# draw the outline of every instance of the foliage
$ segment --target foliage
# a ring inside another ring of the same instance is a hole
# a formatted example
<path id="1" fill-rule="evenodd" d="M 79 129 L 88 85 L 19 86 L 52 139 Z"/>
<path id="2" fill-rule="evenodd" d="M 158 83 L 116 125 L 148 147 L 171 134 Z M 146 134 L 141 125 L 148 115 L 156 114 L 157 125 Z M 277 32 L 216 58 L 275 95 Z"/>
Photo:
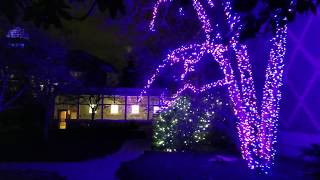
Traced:
<path id="1" fill-rule="evenodd" d="M 80 104 L 87 104 L 91 109 L 91 120 L 92 122 L 95 118 L 95 115 L 97 110 L 99 106 L 100 103 L 101 105 L 101 101 L 103 97 L 102 95 L 91 95 L 89 96 L 81 96 L 80 100 Z"/>
<path id="2" fill-rule="evenodd" d="M 297 14 L 298 13 L 303 14 L 301 13 L 306 13 L 310 11 L 315 14 L 317 13 L 317 8 L 320 2 L 319 0 L 280 0 L 282 1 L 276 0 L 234 0 L 233 5 L 235 10 L 241 13 L 243 17 L 242 16 L 242 21 L 244 25 L 243 31 L 241 33 L 241 38 L 244 39 L 254 37 L 257 33 L 262 32 L 266 32 L 275 29 L 275 25 L 272 21 L 273 16 L 280 13 L 280 17 L 286 17 L 289 22 L 292 22 Z"/>
<path id="3" fill-rule="evenodd" d="M 229 127 L 225 127 L 232 118 L 232 112 L 226 97 L 218 91 L 216 91 L 201 95 L 194 96 L 187 95 L 179 97 L 172 106 L 165 109 L 155 118 L 153 142 L 155 149 L 171 152 L 172 151 L 189 151 L 187 150 L 205 151 L 211 149 L 218 149 L 221 147 L 214 147 L 224 144 L 231 144 L 228 142 L 221 142 L 225 140 L 220 139 L 222 136 L 226 141 L 226 136 L 229 132 L 223 130 L 230 128 Z M 215 135 L 219 135 L 219 137 L 214 137 Z"/>
<path id="4" fill-rule="evenodd" d="M 36 26 L 41 27 L 47 28 L 53 25 L 58 28 L 62 26 L 62 20 L 83 20 L 90 16 L 93 11 L 97 8 L 102 12 L 109 11 L 111 17 L 114 18 L 118 15 L 118 12 L 125 14 L 125 7 L 122 0 L 94 0 L 90 1 L 86 0 L 0 0 L 0 16 L 6 17 L 11 23 L 15 23 L 21 21 L 29 21 L 33 22 Z M 77 4 L 78 3 L 87 4 L 91 4 L 87 12 L 82 17 L 78 17 L 73 16 L 73 11 Z"/>
<path id="5" fill-rule="evenodd" d="M 275 24 L 271 21 L 275 14 L 280 14 L 281 17 L 286 17 L 289 22 L 292 22 L 297 14 L 301 14 L 311 12 L 316 15 L 317 11 L 317 7 L 320 5 L 320 0 L 233 0 L 232 4 L 234 8 L 237 12 L 241 13 L 243 25 L 242 31 L 240 36 L 242 40 L 249 38 L 255 37 L 257 33 L 263 32 L 267 32 L 275 29 Z"/>
<path id="6" fill-rule="evenodd" d="M 0 113 L 8 110 L 16 108 L 15 103 L 21 96 L 26 90 L 26 86 L 24 85 L 20 85 L 15 82 L 15 78 L 11 69 L 2 62 L 0 64 Z"/>
<path id="7" fill-rule="evenodd" d="M 233 8 L 235 11 L 241 14 L 241 20 L 243 27 L 240 36 L 241 40 L 255 37 L 257 34 L 276 30 L 275 29 L 275 25 L 272 19 L 276 13 L 282 17 L 286 17 L 289 22 L 292 22 L 297 14 L 312 12 L 313 14 L 317 14 L 317 7 L 319 6 L 320 0 L 231 0 Z M 171 5 L 181 7 L 187 10 L 192 4 L 192 0 L 177 0 Z M 216 5 L 226 1 L 224 0 L 215 0 L 214 3 Z"/>
<path id="8" fill-rule="evenodd" d="M 186 97 L 180 97 L 173 106 L 164 112 L 161 113 L 156 119 L 154 129 L 155 127 L 154 134 L 154 143 L 155 147 L 161 150 L 167 151 L 169 152 L 173 151 L 180 150 L 181 145 L 179 139 L 178 140 L 180 131 L 178 125 L 178 120 L 182 121 L 187 119 L 188 118 L 187 113 L 189 113 L 190 107 L 190 103 Z"/>
<path id="9" fill-rule="evenodd" d="M 82 85 L 80 82 L 72 77 L 65 63 L 65 58 L 64 48 L 57 43 L 54 43 L 40 33 L 31 41 L 29 41 L 27 45 L 19 47 L 10 46 L 12 40 L 16 39 L 8 38 L 0 45 L 1 67 L 3 72 L 7 71 L 6 76 L 10 77 L 8 81 L 13 89 L 6 91 L 12 94 L 14 89 L 21 90 L 15 95 L 11 95 L 11 99 L 15 100 L 18 95 L 22 95 L 21 101 L 28 101 L 27 105 L 33 108 L 37 113 L 42 115 L 41 120 L 43 121 L 42 125 L 44 134 L 44 139 L 48 140 L 48 132 L 50 123 L 53 113 L 53 106 L 55 95 L 67 89 L 78 88 Z M 17 105 L 22 107 L 26 105 L 24 104 L 14 102 L 10 104 L 10 107 Z M 7 102 L 13 102 L 9 97 Z"/>
<path id="10" fill-rule="evenodd" d="M 30 21 L 39 27 L 49 28 L 52 25 L 59 28 L 62 26 L 64 20 L 84 20 L 92 14 L 95 9 L 97 9 L 101 12 L 106 12 L 107 10 L 113 19 L 116 18 L 119 13 L 126 14 L 126 3 L 122 0 L 42 0 L 0 0 L 0 16 L 6 17 L 11 23 L 15 23 L 18 21 Z M 245 39 L 253 37 L 260 32 L 270 31 L 274 25 L 271 20 L 275 13 L 281 11 L 282 17 L 287 17 L 289 21 L 293 21 L 297 13 L 304 13 L 311 12 L 315 14 L 317 13 L 317 8 L 320 2 L 320 0 L 281 0 L 283 1 L 275 0 L 233 0 L 234 9 L 242 14 L 242 22 L 244 22 L 244 27 L 241 33 L 241 39 Z M 88 6 L 87 11 L 82 16 L 78 17 L 73 15 L 75 10 L 79 3 Z M 174 6 L 180 6 L 186 8 L 191 5 L 192 5 L 191 0 L 175 0 Z"/>

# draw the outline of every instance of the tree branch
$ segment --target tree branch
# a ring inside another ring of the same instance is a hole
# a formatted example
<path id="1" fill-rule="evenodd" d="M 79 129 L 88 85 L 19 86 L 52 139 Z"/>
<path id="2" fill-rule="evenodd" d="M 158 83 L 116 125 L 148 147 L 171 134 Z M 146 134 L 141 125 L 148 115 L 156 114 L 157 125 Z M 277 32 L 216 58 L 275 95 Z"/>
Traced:
<path id="1" fill-rule="evenodd" d="M 4 98 L 4 95 L 8 85 L 8 78 L 10 77 L 6 76 L 5 72 L 3 72 L 3 77 L 0 79 L 2 80 L 2 84 L 0 98 Z"/>
<path id="2" fill-rule="evenodd" d="M 5 107 L 3 109 L 9 108 L 12 103 L 14 103 L 14 101 L 15 101 L 24 93 L 27 88 L 27 86 L 24 86 L 18 93 L 7 102 L 5 103 L 3 107 Z"/>
<path id="3" fill-rule="evenodd" d="M 94 9 L 97 4 L 97 0 L 94 0 L 92 4 L 88 10 L 87 13 L 80 17 L 76 17 L 72 16 L 72 19 L 79 20 L 79 21 L 83 21 L 91 15 L 94 10 Z"/>

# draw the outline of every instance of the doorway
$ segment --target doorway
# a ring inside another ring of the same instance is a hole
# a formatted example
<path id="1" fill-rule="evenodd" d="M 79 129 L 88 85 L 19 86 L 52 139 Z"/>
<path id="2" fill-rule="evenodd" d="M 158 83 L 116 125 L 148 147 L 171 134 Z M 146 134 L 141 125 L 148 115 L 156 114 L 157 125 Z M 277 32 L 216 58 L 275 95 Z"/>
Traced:
<path id="1" fill-rule="evenodd" d="M 59 111 L 59 129 L 66 129 L 66 121 L 68 113 L 68 111 L 66 110 L 61 110 L 63 111 Z"/>

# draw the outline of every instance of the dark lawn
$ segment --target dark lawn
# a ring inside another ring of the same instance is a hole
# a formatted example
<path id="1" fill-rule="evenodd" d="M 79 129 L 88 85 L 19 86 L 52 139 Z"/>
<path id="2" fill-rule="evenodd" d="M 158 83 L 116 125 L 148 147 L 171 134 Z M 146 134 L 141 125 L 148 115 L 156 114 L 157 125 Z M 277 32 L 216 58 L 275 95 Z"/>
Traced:
<path id="1" fill-rule="evenodd" d="M 27 161 L 25 162 L 36 161 L 78 161 L 101 157 L 115 152 L 119 149 L 124 141 L 133 138 L 141 137 L 145 136 L 143 132 L 124 128 L 87 128 L 71 130 L 59 130 L 50 132 L 49 140 L 46 143 L 42 142 L 40 133 L 30 132 L 26 132 L 4 133 L 0 134 L 0 161 L 5 162 L 20 162 Z"/>
<path id="2" fill-rule="evenodd" d="M 247 168 L 245 162 L 238 160 L 231 162 L 217 162 L 209 161 L 215 155 L 202 153 L 176 153 L 154 152 L 147 152 L 138 159 L 123 163 L 117 172 L 117 176 L 122 180 L 196 180 L 216 180 L 224 179 L 222 180 L 237 179 L 241 180 L 254 179 L 270 179 L 274 180 L 287 179 L 295 180 L 304 179 L 311 179 L 313 178 L 304 176 L 302 163 L 298 161 L 289 159 L 280 159 L 271 176 L 258 176 Z"/>
<path id="3" fill-rule="evenodd" d="M 36 170 L 0 170 L 0 179 L 3 180 L 66 180 L 66 178 L 61 176 L 57 173 L 53 172 L 40 171 Z"/>

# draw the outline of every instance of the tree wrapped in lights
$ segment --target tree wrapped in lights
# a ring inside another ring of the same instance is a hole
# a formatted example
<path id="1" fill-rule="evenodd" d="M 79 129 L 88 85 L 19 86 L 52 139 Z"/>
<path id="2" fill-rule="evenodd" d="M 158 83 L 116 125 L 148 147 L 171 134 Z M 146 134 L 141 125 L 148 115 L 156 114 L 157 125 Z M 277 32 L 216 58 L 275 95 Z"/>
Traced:
<path id="1" fill-rule="evenodd" d="M 233 107 L 234 113 L 238 119 L 238 126 L 237 126 L 241 147 L 242 157 L 247 161 L 249 168 L 268 173 L 273 163 L 275 153 L 274 144 L 276 143 L 277 125 L 279 114 L 279 102 L 281 98 L 280 88 L 282 84 L 283 72 L 284 64 L 283 60 L 286 52 L 286 47 L 287 18 L 281 16 L 281 9 L 276 9 L 272 19 L 275 25 L 274 35 L 270 42 L 270 56 L 267 67 L 261 107 L 258 106 L 251 66 L 247 50 L 247 46 L 239 42 L 240 33 L 243 27 L 240 21 L 240 16 L 232 12 L 230 2 L 223 0 L 224 11 L 231 36 L 226 41 L 227 45 L 221 43 L 221 35 L 218 28 L 215 31 L 207 14 L 207 7 L 200 3 L 204 1 L 211 8 L 215 6 L 215 1 L 203 0 L 192 0 L 192 4 L 201 23 L 205 38 L 205 42 L 196 43 L 182 46 L 172 51 L 147 82 L 147 84 L 141 94 L 141 97 L 147 90 L 166 67 L 171 67 L 176 64 L 183 63 L 184 70 L 181 74 L 180 79 L 182 82 L 188 74 L 195 71 L 194 66 L 203 59 L 205 54 L 211 54 L 214 60 L 219 63 L 220 67 L 224 74 L 224 78 L 220 80 L 198 87 L 193 84 L 188 82 L 184 83 L 182 88 L 178 89 L 175 93 L 168 98 L 163 98 L 167 107 L 171 107 L 175 102 L 186 90 L 190 90 L 196 94 L 201 94 L 213 88 L 224 85 L 228 87 L 228 93 Z M 152 20 L 150 24 L 150 30 L 155 31 L 155 22 L 158 12 L 159 6 L 163 3 L 172 1 L 164 0 L 158 0 L 154 8 Z M 237 76 L 231 62 L 230 57 L 234 52 L 235 56 L 237 71 L 241 75 Z M 291 2 L 292 6 L 295 3 Z"/>

